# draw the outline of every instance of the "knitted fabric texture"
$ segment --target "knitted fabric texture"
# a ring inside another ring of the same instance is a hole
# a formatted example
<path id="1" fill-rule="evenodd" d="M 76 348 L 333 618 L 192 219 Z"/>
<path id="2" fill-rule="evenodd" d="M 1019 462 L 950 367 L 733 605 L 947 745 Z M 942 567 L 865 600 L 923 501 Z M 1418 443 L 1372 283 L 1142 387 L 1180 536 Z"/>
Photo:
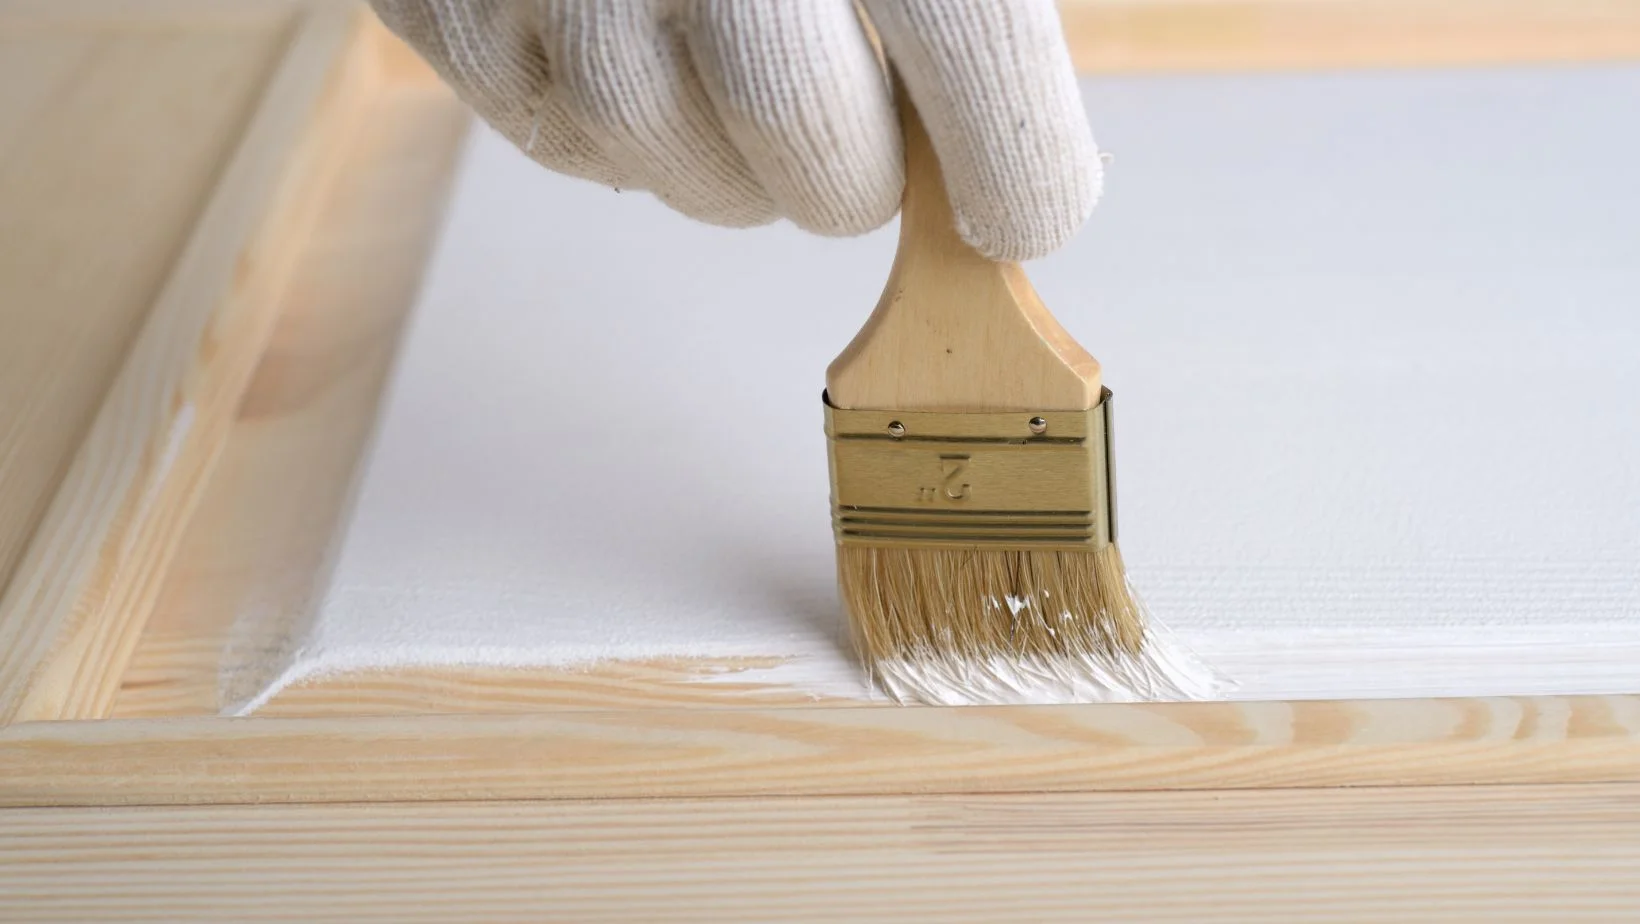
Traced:
<path id="1" fill-rule="evenodd" d="M 846 0 L 372 0 L 383 21 L 422 55 L 486 121 L 547 168 L 621 189 L 645 189 L 685 215 L 717 225 L 746 228 L 785 218 L 811 232 L 839 236 L 863 233 L 884 224 L 897 212 L 903 181 L 901 143 L 888 78 L 872 42 L 872 32 L 920 111 L 941 161 L 961 234 L 993 258 L 1019 260 L 1046 255 L 1066 242 L 1086 220 L 1101 192 L 1101 163 L 1079 96 L 1055 6 L 1048 0 L 864 0 L 860 8 Z"/>

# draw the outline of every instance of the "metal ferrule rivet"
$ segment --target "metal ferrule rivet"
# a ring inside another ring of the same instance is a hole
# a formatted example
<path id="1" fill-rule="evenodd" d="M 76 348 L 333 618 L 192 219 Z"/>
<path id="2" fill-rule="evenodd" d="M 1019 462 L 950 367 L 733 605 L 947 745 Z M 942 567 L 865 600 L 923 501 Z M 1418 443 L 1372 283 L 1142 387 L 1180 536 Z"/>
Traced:
<path id="1" fill-rule="evenodd" d="M 896 420 L 890 423 L 887 428 L 887 431 L 891 437 L 898 439 L 904 436 L 906 432 L 906 428 L 901 422 Z"/>
<path id="2" fill-rule="evenodd" d="M 1028 422 L 1029 429 L 1034 434 L 1040 435 L 1046 432 L 1048 425 L 1046 420 L 1039 416 L 1031 418 Z"/>

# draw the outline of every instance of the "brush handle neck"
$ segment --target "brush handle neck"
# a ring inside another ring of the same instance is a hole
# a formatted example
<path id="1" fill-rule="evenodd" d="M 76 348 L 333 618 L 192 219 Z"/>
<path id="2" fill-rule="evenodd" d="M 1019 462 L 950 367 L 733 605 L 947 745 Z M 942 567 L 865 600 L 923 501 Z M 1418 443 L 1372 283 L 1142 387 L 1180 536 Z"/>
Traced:
<path id="1" fill-rule="evenodd" d="M 958 234 L 936 152 L 903 86 L 895 82 L 905 147 L 906 171 L 898 254 L 878 305 L 860 332 L 827 371 L 827 395 L 836 407 L 944 411 L 1083 410 L 1097 405 L 1102 387 L 1098 363 L 1053 319 L 1017 263 L 992 261 L 969 246 Z"/>
<path id="2" fill-rule="evenodd" d="M 964 266 L 971 272 L 991 274 L 1021 271 L 1018 264 L 991 261 L 966 243 L 957 232 L 955 216 L 947 192 L 942 168 L 925 126 L 902 84 L 897 81 L 895 94 L 901 125 L 905 163 L 905 182 L 902 195 L 899 244 L 896 270 L 909 260 L 933 261 L 948 268 Z"/>

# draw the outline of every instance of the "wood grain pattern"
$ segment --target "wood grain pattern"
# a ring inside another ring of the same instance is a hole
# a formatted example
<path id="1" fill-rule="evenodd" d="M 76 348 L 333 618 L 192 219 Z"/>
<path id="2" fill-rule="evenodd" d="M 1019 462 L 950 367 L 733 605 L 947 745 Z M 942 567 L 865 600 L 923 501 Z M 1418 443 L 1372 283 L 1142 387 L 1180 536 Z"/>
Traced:
<path id="1" fill-rule="evenodd" d="M 5 587 L 161 286 L 191 231 L 295 22 L 288 9 L 268 4 L 255 18 L 232 27 L 204 30 L 172 29 L 130 34 L 100 26 L 21 29 L 11 17 L 0 18 L 0 348 L 0 590 Z"/>
<path id="2" fill-rule="evenodd" d="M 1437 4 L 1417 0 L 1060 0 L 1059 6 L 1075 64 L 1082 73 L 1103 73 L 1431 67 L 1640 59 L 1640 4 L 1630 0 L 1446 0 Z"/>
<path id="3" fill-rule="evenodd" d="M 443 210 L 459 146 L 469 120 L 464 107 L 425 70 L 405 68 L 401 60 L 355 114 L 355 132 L 314 231 L 304 242 L 278 312 L 279 320 L 231 427 L 225 448 L 160 589 L 151 619 L 125 673 L 114 716 L 217 713 L 245 692 L 240 664 L 273 657 L 267 649 L 298 633 L 321 589 L 330 547 L 345 510 L 356 464 L 374 424 L 377 402 Z M 234 639 L 232 629 L 238 619 L 259 620 L 259 628 Z M 387 55 L 397 45 L 376 35 Z"/>
<path id="4" fill-rule="evenodd" d="M 185 522 L 223 442 L 226 427 L 268 335 L 296 243 L 310 227 L 366 70 L 341 52 L 362 24 L 357 10 L 326 6 L 304 16 L 218 184 L 135 339 L 0 601 L 0 721 L 101 716 L 111 707 L 123 670 Z M 144 101 L 151 108 L 168 102 L 158 97 Z"/>
<path id="5" fill-rule="evenodd" d="M 897 96 L 905 142 L 906 177 L 897 254 L 880 302 L 859 333 L 830 365 L 825 376 L 830 403 L 839 408 L 968 412 L 990 410 L 1084 410 L 1098 405 L 1101 389 L 1100 366 L 1047 311 L 1019 264 L 991 261 L 977 252 L 959 237 L 936 154 L 904 89 Z"/>
<path id="6" fill-rule="evenodd" d="M 134 32 L 190 32 L 223 28 L 241 28 L 252 23 L 265 23 L 275 19 L 292 24 L 292 15 L 326 6 L 337 8 L 351 6 L 355 0 L 7 0 L 0 8 L 0 29 L 14 33 L 26 32 L 60 34 L 65 26 L 74 29 L 87 29 L 127 37 Z"/>
<path id="7" fill-rule="evenodd" d="M 1640 5 L 1631 0 L 1446 0 L 1437 4 L 1412 0 L 1057 0 L 1075 65 L 1083 72 L 1286 69 L 1484 65 L 1506 63 L 1616 60 L 1640 57 Z M 44 19 L 56 24 L 69 14 L 100 24 L 152 23 L 156 11 L 189 17 L 191 23 L 241 21 L 270 0 L 7 0 L 4 15 L 13 22 Z M 313 0 L 338 6 L 350 0 Z"/>
<path id="8" fill-rule="evenodd" d="M 1154 793 L 396 805 L 0 810 L 0 919 L 21 921 L 485 921 L 644 922 L 885 921 L 997 922 L 1178 921 L 1623 921 L 1640 917 L 1640 784 L 1613 785 Z"/>
<path id="9" fill-rule="evenodd" d="M 891 707 L 886 699 L 822 697 L 788 686 L 737 680 L 736 673 L 776 666 L 778 658 L 668 659 L 598 663 L 579 668 L 533 669 L 424 667 L 320 676 L 303 680 L 275 693 L 255 714 L 270 717 L 370 716 L 454 713 L 512 714 L 551 711 L 761 707 L 818 708 Z M 155 715 L 188 714 L 176 709 Z M 137 702 L 164 704 L 144 696 Z M 120 712 L 133 717 L 145 713 Z"/>
<path id="10" fill-rule="evenodd" d="M 0 806 L 619 798 L 1318 787 L 1329 786 L 1640 782 L 1640 696 L 1323 702 L 848 709 L 655 709 L 506 716 L 467 715 L 328 719 L 205 719 L 33 722 L 0 729 Z"/>

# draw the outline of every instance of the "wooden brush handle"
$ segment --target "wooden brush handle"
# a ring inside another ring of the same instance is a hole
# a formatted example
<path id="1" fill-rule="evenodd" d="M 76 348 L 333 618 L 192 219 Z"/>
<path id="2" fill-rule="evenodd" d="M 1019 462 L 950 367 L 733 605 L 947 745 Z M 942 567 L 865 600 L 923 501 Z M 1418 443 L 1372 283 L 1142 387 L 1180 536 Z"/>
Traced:
<path id="1" fill-rule="evenodd" d="M 898 253 L 877 309 L 854 339 L 827 369 L 827 390 L 831 403 L 840 408 L 948 411 L 1082 410 L 1097 405 L 1101 391 L 1100 365 L 1061 327 L 1044 306 L 1018 264 L 988 260 L 957 235 L 936 154 L 903 86 L 896 86 L 907 160 Z"/>

